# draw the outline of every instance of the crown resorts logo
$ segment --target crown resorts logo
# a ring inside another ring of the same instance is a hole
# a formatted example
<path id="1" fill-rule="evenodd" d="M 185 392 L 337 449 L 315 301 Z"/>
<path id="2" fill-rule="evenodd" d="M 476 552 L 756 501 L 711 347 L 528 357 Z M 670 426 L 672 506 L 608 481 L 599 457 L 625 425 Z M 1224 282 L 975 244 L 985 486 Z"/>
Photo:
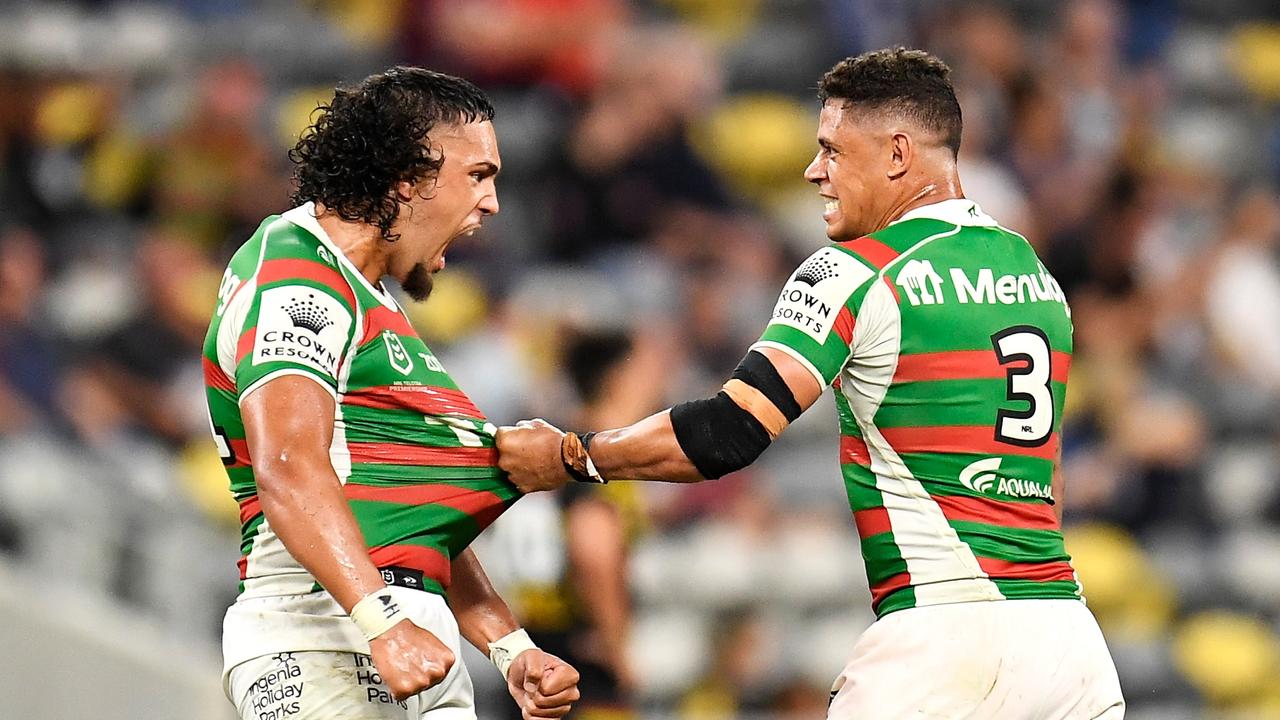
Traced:
<path id="1" fill-rule="evenodd" d="M 812 287 L 826 279 L 839 277 L 835 264 L 825 253 L 820 255 L 814 255 L 797 270 L 795 277 L 797 281 L 803 282 Z"/>
<path id="2" fill-rule="evenodd" d="M 325 309 L 315 303 L 315 294 L 309 294 L 306 299 L 300 298 L 293 298 L 289 304 L 284 307 L 294 327 L 307 329 L 318 335 L 324 329 L 334 324 L 329 318 Z"/>

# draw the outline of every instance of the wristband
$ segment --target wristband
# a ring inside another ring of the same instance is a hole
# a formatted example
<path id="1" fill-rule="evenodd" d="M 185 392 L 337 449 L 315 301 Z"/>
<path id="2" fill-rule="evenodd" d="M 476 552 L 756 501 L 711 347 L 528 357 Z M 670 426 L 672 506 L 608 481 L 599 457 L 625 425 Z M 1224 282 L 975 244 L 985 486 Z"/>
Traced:
<path id="1" fill-rule="evenodd" d="M 360 600 L 351 610 L 350 616 L 367 640 L 371 641 L 386 632 L 399 622 L 409 618 L 388 588 L 383 587 Z"/>
<path id="2" fill-rule="evenodd" d="M 494 642 L 488 644 L 490 652 L 490 658 L 505 680 L 510 667 L 518 655 L 525 651 L 537 648 L 525 630 L 521 628 L 514 631 Z"/>
<path id="3" fill-rule="evenodd" d="M 570 477 L 578 482 L 604 484 L 608 481 L 602 477 L 595 466 L 587 450 L 587 444 L 595 433 L 589 433 L 583 438 L 572 432 L 566 432 L 562 440 L 561 451 L 561 458 L 565 468 Z"/>

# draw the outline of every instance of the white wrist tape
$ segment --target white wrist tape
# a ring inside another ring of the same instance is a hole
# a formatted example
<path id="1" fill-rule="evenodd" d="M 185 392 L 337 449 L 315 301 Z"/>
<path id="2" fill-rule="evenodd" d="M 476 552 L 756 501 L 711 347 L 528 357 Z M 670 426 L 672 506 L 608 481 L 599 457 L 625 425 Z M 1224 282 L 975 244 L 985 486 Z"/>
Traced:
<path id="1" fill-rule="evenodd" d="M 518 655 L 527 650 L 537 648 L 525 630 L 521 628 L 489 644 L 490 658 L 505 680 L 510 667 Z"/>
<path id="2" fill-rule="evenodd" d="M 351 609 L 350 616 L 367 640 L 371 641 L 386 632 L 397 623 L 409 618 L 388 588 L 385 587 L 364 597 Z"/>

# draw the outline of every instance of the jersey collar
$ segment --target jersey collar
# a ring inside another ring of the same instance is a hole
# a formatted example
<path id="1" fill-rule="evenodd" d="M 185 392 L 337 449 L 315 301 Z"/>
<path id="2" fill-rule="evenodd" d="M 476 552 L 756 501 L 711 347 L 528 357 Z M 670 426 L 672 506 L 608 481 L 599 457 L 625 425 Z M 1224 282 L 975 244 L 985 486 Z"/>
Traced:
<path id="1" fill-rule="evenodd" d="M 283 213 L 282 217 L 316 237 L 319 241 L 335 255 L 352 276 L 387 308 L 398 311 L 399 306 L 380 281 L 376 286 L 369 281 L 330 238 L 316 218 L 314 202 L 308 202 Z"/>
<path id="2" fill-rule="evenodd" d="M 890 224 L 891 225 L 910 220 L 923 218 L 936 220 L 959 226 L 998 226 L 997 222 L 983 211 L 975 202 L 966 198 L 952 198 L 918 207 L 906 213 Z"/>

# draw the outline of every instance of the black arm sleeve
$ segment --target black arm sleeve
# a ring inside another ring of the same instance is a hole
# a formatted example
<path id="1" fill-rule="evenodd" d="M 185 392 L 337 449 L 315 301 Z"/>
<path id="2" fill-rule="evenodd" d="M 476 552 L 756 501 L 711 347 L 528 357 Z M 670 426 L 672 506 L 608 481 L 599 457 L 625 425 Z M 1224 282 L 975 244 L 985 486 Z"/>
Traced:
<path id="1" fill-rule="evenodd" d="M 769 359 L 760 352 L 751 350 L 743 359 L 733 373 L 732 378 L 740 380 L 760 391 L 781 412 L 788 422 L 793 422 L 801 415 L 802 411 L 791 390 Z"/>
<path id="2" fill-rule="evenodd" d="M 670 415 L 676 438 L 685 455 L 705 478 L 715 479 L 746 467 L 756 460 L 770 444 L 771 440 L 764 426 L 750 413 L 738 406 L 723 390 L 713 398 L 688 402 L 672 407 Z"/>

